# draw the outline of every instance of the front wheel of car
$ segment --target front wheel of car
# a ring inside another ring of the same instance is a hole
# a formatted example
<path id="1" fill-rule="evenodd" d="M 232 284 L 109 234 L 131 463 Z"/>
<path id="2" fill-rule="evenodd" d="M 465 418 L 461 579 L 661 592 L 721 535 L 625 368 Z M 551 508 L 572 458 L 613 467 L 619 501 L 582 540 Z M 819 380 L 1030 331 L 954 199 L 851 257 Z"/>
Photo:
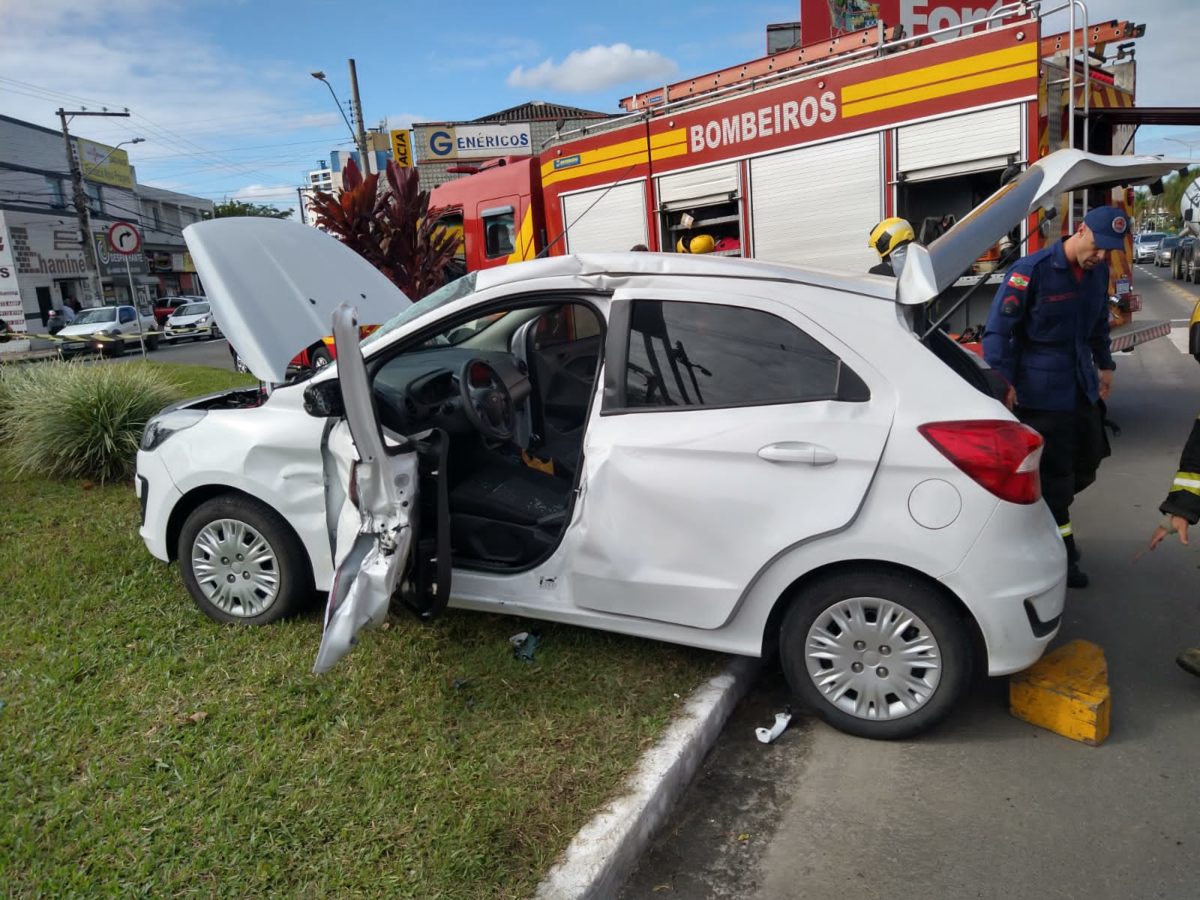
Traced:
<path id="1" fill-rule="evenodd" d="M 205 501 L 188 516 L 179 535 L 177 554 L 184 583 L 199 609 L 215 621 L 262 626 L 298 612 L 314 594 L 311 567 L 298 537 L 277 512 L 251 497 L 227 494 Z"/>
<path id="2" fill-rule="evenodd" d="M 218 325 L 214 322 L 211 326 L 210 334 L 210 338 L 214 340 L 220 340 L 223 336 Z"/>
<path id="3" fill-rule="evenodd" d="M 929 729 L 949 713 L 967 686 L 972 670 L 971 642 L 961 614 L 939 590 L 909 575 L 886 570 L 834 574 L 806 587 L 794 600 L 783 620 L 780 635 L 780 659 L 791 689 L 826 722 L 843 732 L 874 739 L 901 739 Z"/>
<path id="4" fill-rule="evenodd" d="M 332 359 L 329 351 L 326 347 L 321 346 L 311 352 L 310 357 L 312 368 L 319 370 L 329 365 Z"/>

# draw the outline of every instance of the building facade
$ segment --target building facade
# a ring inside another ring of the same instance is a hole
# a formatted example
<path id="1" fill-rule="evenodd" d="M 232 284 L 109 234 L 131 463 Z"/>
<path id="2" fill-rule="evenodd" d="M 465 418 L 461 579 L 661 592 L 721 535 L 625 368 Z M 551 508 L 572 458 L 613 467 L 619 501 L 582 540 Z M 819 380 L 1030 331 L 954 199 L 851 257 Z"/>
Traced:
<path id="1" fill-rule="evenodd" d="M 99 272 L 91 272 L 83 245 L 84 235 L 75 208 L 67 148 L 60 131 L 0 115 L 0 315 L 14 331 L 44 332 L 51 310 L 69 302 L 82 308 L 136 300 L 147 307 L 173 284 L 191 283 L 194 292 L 199 290 L 186 258 L 181 228 L 212 214 L 213 204 L 208 200 L 140 186 L 123 150 L 72 136 L 72 149 L 80 163 L 88 204 L 90 240 L 95 248 Z M 120 221 L 136 224 L 143 233 L 143 249 L 128 258 L 112 252 L 107 239 L 108 228 Z"/>

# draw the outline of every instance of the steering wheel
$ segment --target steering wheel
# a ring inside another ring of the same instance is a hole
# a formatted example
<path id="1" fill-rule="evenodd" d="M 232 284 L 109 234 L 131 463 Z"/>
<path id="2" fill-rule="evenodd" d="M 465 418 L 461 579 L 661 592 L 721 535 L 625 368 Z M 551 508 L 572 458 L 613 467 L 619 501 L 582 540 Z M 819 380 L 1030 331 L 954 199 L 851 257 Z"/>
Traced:
<path id="1" fill-rule="evenodd" d="M 516 423 L 514 404 L 507 386 L 495 369 L 488 362 L 474 357 L 463 364 L 459 374 L 459 384 L 464 413 L 471 424 L 486 438 L 498 441 L 508 441 L 512 439 Z"/>

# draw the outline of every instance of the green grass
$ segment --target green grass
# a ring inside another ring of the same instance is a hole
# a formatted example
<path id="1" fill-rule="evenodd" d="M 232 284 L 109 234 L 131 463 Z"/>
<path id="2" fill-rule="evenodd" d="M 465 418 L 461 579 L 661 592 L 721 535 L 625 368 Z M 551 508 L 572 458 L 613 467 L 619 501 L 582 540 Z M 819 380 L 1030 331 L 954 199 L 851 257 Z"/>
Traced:
<path id="1" fill-rule="evenodd" d="M 309 674 L 320 635 L 319 613 L 267 628 L 217 627 L 193 608 L 176 571 L 149 557 L 137 535 L 138 507 L 130 486 L 7 479 L 0 482 L 0 585 L 0 823 L 0 883 L 7 895 L 96 895 L 525 897 L 590 814 L 615 792 L 640 753 L 679 708 L 681 698 L 720 666 L 720 657 L 665 645 L 507 618 L 453 612 L 429 627 L 399 615 L 383 630 L 368 632 L 354 652 L 326 677 Z M 247 380 L 232 373 L 161 366 L 196 393 Z M 513 659 L 508 636 L 533 627 L 542 629 L 542 642 L 532 664 Z"/>

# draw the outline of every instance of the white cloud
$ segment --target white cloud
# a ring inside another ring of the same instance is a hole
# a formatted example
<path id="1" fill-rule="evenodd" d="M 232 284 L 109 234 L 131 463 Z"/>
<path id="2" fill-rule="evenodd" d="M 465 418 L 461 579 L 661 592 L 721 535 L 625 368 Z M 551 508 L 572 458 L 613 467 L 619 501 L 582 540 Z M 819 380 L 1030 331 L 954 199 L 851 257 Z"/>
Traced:
<path id="1" fill-rule="evenodd" d="M 518 65 L 507 77 L 507 86 L 538 89 L 554 89 L 570 92 L 586 92 L 604 89 L 623 83 L 637 81 L 659 83 L 676 74 L 677 64 L 655 51 L 635 49 L 623 42 L 607 46 L 597 45 L 585 50 L 572 51 L 560 64 L 547 59 L 537 66 L 529 69 Z"/>
<path id="2" fill-rule="evenodd" d="M 0 36 L 0 113 L 56 129 L 59 125 L 56 108 L 130 110 L 130 118 L 75 118 L 70 127 L 74 135 L 112 144 L 137 136 L 145 139 L 130 155 L 142 181 L 208 197 L 238 190 L 244 183 L 270 184 L 295 179 L 323 151 L 314 139 L 309 150 L 292 149 L 299 137 L 343 139 L 344 124 L 330 99 L 302 68 L 283 67 L 268 58 L 250 60 L 235 56 L 173 15 L 173 4 L 159 0 L 135 0 L 110 7 L 79 0 L 40 0 L 33 4 L 6 4 Z M 264 145 L 273 140 L 280 149 L 261 148 L 253 157 L 226 149 L 245 144 Z"/>

